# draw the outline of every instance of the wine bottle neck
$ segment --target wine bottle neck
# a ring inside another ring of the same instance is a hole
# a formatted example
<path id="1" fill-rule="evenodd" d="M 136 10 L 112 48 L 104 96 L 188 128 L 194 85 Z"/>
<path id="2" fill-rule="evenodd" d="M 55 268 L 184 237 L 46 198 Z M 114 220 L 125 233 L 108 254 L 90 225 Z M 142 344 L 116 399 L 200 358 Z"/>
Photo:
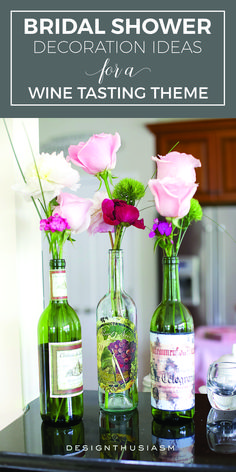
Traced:
<path id="1" fill-rule="evenodd" d="M 65 260 L 63 259 L 54 259 L 50 261 L 50 297 L 51 301 L 62 302 L 66 302 L 67 300 L 67 291 L 66 274 L 65 265 L 66 267 Z"/>
<path id="2" fill-rule="evenodd" d="M 122 291 L 123 289 L 123 251 L 121 250 L 109 250 L 109 292 L 115 292 Z"/>
<path id="3" fill-rule="evenodd" d="M 163 285 L 162 302 L 169 300 L 170 301 L 181 301 L 180 293 L 179 274 L 179 259 L 176 257 L 163 257 Z"/>

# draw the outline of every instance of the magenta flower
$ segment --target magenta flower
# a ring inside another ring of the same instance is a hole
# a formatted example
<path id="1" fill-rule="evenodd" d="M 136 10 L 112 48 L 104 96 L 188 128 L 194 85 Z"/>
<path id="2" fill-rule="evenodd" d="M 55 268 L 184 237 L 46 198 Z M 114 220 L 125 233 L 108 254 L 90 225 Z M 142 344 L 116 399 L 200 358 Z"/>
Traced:
<path id="1" fill-rule="evenodd" d="M 128 205 L 125 201 L 117 199 L 109 200 L 111 199 L 103 199 L 102 206 L 103 216 L 105 223 L 116 226 L 122 223 L 129 225 L 132 225 L 136 227 L 141 229 L 145 229 L 144 223 L 144 219 L 139 219 L 139 212 L 137 208 L 132 205 Z"/>
<path id="2" fill-rule="evenodd" d="M 156 236 L 156 234 L 154 230 L 151 230 L 149 234 L 149 238 L 152 238 Z"/>
<path id="3" fill-rule="evenodd" d="M 167 222 L 162 221 L 158 223 L 158 230 L 161 235 L 164 235 L 169 236 L 171 234 L 172 230 L 172 224 Z"/>
<path id="4" fill-rule="evenodd" d="M 70 229 L 70 227 L 66 219 L 57 214 L 53 214 L 55 215 L 51 216 L 47 219 L 42 219 L 40 222 L 40 230 L 43 231 L 49 231 L 53 232 L 57 231 L 61 232 L 67 229 Z"/>
<path id="5" fill-rule="evenodd" d="M 158 233 L 163 236 L 170 236 L 170 235 L 172 231 L 172 225 L 170 222 L 164 221 L 160 221 L 156 218 L 154 221 L 153 227 L 150 233 L 149 232 L 149 237 L 152 238 L 158 235 Z"/>

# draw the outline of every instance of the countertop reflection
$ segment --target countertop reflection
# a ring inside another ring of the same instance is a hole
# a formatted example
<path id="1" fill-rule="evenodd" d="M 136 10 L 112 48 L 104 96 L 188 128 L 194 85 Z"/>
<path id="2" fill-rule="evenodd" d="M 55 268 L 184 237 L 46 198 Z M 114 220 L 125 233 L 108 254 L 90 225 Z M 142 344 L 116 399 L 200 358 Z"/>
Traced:
<path id="1" fill-rule="evenodd" d="M 40 466 L 40 469 L 72 470 L 76 463 L 76 469 L 89 469 L 102 464 L 104 469 L 111 469 L 119 460 L 119 469 L 128 470 L 137 462 L 140 470 L 152 469 L 154 465 L 178 468 L 180 464 L 211 468 L 222 466 L 222 470 L 236 470 L 236 453 L 233 449 L 231 454 L 218 453 L 210 448 L 207 439 L 207 417 L 210 410 L 210 406 L 206 394 L 196 394 L 196 412 L 194 420 L 175 424 L 162 424 L 154 421 L 151 415 L 150 400 L 150 393 L 139 393 L 139 405 L 135 411 L 124 414 L 107 414 L 99 410 L 97 391 L 85 391 L 84 396 L 84 416 L 82 422 L 66 428 L 45 425 L 41 420 L 39 410 L 39 399 L 34 400 L 25 414 L 0 432 L 0 468 L 8 467 L 34 470 Z"/>

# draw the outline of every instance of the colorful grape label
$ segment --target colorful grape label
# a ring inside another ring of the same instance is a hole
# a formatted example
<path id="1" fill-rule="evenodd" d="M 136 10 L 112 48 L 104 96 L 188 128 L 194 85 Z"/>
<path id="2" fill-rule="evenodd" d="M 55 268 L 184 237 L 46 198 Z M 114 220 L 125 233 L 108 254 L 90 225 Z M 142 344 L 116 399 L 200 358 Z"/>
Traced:
<path id="1" fill-rule="evenodd" d="M 98 381 L 100 388 L 112 393 L 122 392 L 128 389 L 133 385 L 137 378 L 137 333 L 135 325 L 130 321 L 124 318 L 118 317 L 111 320 L 102 319 L 97 322 L 97 355 L 98 377 Z"/>
<path id="2" fill-rule="evenodd" d="M 68 342 L 49 343 L 49 370 L 50 392 L 50 397 L 64 397 L 64 398 L 78 395 L 83 392 L 82 356 L 82 341 Z"/>
<path id="3" fill-rule="evenodd" d="M 172 411 L 181 411 L 188 410 L 194 407 L 195 401 L 195 376 L 194 353 L 194 333 L 176 334 L 161 334 L 150 332 L 151 354 L 151 376 L 152 380 L 151 393 L 151 406 L 157 409 Z"/>

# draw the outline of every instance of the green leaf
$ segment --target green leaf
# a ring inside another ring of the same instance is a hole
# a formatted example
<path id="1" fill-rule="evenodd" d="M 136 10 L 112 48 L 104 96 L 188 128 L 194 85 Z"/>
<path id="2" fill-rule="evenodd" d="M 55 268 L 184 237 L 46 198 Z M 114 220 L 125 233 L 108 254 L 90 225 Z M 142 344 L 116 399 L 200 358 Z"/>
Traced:
<path id="1" fill-rule="evenodd" d="M 102 180 L 99 174 L 96 174 L 97 179 L 98 177 L 99 182 L 99 186 L 97 191 L 99 191 L 102 185 Z"/>
<path id="2" fill-rule="evenodd" d="M 108 171 L 108 178 L 111 185 L 113 185 L 113 178 L 117 178 L 113 176 L 112 177 L 111 171 Z"/>
<path id="3" fill-rule="evenodd" d="M 162 237 L 158 237 L 155 242 L 154 245 L 154 251 L 155 251 L 158 245 L 163 248 L 163 237 L 161 236 Z"/>
<path id="4" fill-rule="evenodd" d="M 156 240 L 154 244 L 154 253 L 158 245 L 158 240 Z"/>
<path id="5" fill-rule="evenodd" d="M 134 334 L 132 330 L 130 328 L 129 323 L 126 327 L 125 322 L 119 323 L 114 322 L 114 323 L 110 322 L 103 325 L 102 327 L 104 340 L 107 340 L 109 336 L 113 341 L 115 338 L 119 338 L 123 339 L 124 338 L 131 341 L 134 340 Z M 114 303 L 116 303 L 116 300 L 114 296 Z"/>
<path id="6" fill-rule="evenodd" d="M 105 349 L 104 347 L 101 357 L 101 369 L 103 370 L 108 369 L 109 373 L 114 373 L 115 376 L 116 371 L 115 362 L 113 358 L 112 354 L 107 347 Z"/>
<path id="7" fill-rule="evenodd" d="M 56 197 L 50 201 L 48 207 L 48 214 L 51 216 L 53 212 L 54 209 L 58 206 L 59 206 L 58 202 L 57 201 L 57 197 Z"/>

